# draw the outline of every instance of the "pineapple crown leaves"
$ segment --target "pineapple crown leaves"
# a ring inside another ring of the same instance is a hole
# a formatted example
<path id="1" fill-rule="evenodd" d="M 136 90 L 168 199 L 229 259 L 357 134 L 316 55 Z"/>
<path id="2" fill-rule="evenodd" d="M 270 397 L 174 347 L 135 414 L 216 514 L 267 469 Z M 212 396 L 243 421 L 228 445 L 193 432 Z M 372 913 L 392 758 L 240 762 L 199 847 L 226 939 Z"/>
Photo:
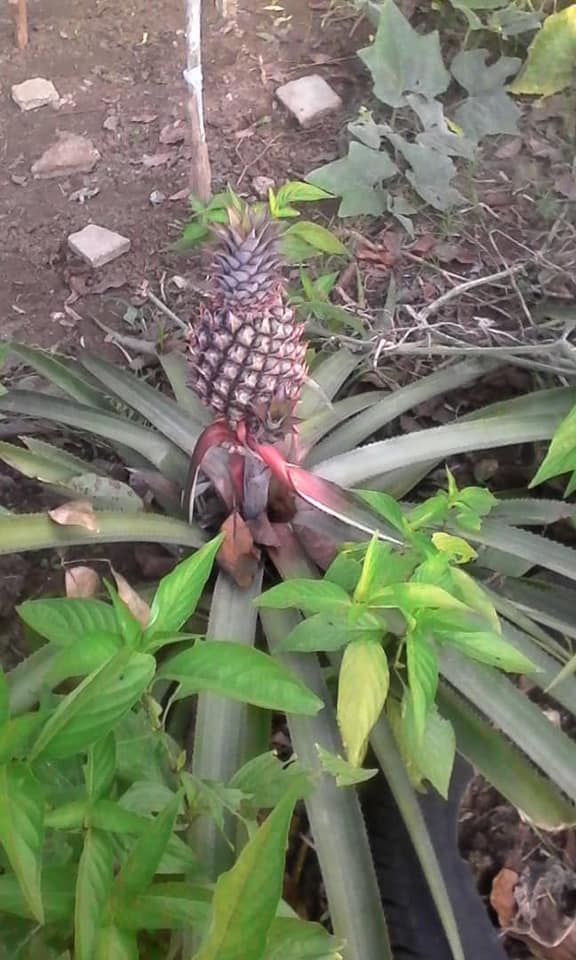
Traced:
<path id="1" fill-rule="evenodd" d="M 266 210 L 251 210 L 246 204 L 241 207 L 233 206 L 228 208 L 228 224 L 214 224 L 213 231 L 219 243 L 214 251 L 212 261 L 213 279 L 218 291 L 226 296 L 238 296 L 238 285 L 248 283 L 253 278 L 258 280 L 260 286 L 265 282 L 266 289 L 276 283 L 281 262 L 279 243 L 281 232 L 281 224 L 277 221 L 272 220 Z M 254 292 L 249 289 L 241 291 L 241 299 L 248 300 Z"/>

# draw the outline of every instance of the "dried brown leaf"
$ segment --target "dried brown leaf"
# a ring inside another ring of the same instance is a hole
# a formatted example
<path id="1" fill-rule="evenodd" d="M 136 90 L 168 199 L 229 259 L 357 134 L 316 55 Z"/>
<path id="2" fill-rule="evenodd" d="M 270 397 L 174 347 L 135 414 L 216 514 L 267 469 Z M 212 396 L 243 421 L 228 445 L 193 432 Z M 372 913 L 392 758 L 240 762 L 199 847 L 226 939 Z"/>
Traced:
<path id="1" fill-rule="evenodd" d="M 112 567 L 111 571 L 114 578 L 120 599 L 124 602 L 134 617 L 144 629 L 148 625 L 150 614 L 150 607 L 130 585 L 126 579 Z"/>
<path id="2" fill-rule="evenodd" d="M 89 567 L 81 565 L 67 568 L 65 574 L 65 588 L 66 596 L 70 598 L 90 598 L 95 596 L 99 588 L 100 582 L 100 578 L 97 572 Z"/>
<path id="3" fill-rule="evenodd" d="M 80 526 L 85 528 L 92 532 L 97 532 L 98 528 L 96 518 L 92 504 L 87 500 L 77 500 L 67 502 L 54 509 L 48 511 L 48 515 L 55 523 L 65 526 Z"/>
<path id="4" fill-rule="evenodd" d="M 222 525 L 221 531 L 225 536 L 217 556 L 219 565 L 229 574 L 240 587 L 247 587 L 251 584 L 257 570 L 261 554 L 255 546 L 249 527 L 239 513 L 233 511 Z"/>
<path id="5" fill-rule="evenodd" d="M 514 895 L 514 889 L 520 876 L 513 870 L 506 868 L 502 868 L 496 876 L 493 881 L 490 897 L 490 902 L 498 917 L 499 924 L 502 929 L 508 928 L 511 924 L 516 911 L 516 903 Z"/>

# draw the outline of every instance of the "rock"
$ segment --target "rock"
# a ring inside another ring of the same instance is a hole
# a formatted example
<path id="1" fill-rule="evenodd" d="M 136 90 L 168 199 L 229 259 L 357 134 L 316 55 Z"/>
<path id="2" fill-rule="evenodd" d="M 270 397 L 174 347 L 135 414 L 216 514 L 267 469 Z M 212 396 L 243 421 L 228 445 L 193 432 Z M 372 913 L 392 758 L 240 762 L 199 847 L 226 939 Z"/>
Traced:
<path id="1" fill-rule="evenodd" d="M 40 77 L 29 79 L 17 85 L 13 85 L 11 89 L 12 97 L 14 101 L 22 111 L 29 111 L 59 101 L 59 95 L 53 83 L 49 80 Z"/>
<path id="2" fill-rule="evenodd" d="M 257 176 L 252 179 L 252 184 L 256 195 L 262 198 L 267 198 L 269 189 L 273 189 L 275 185 L 275 182 L 272 178 L 264 176 Z"/>
<path id="3" fill-rule="evenodd" d="M 276 96 L 297 120 L 302 127 L 308 127 L 312 125 L 327 113 L 341 109 L 342 101 L 338 94 L 332 89 L 322 76 L 313 74 L 303 77 L 285 84 L 277 89 Z"/>
<path id="4" fill-rule="evenodd" d="M 153 190 L 149 196 L 149 201 L 152 206 L 158 206 L 162 204 L 166 199 L 166 195 L 162 191 L 158 190 Z"/>
<path id="5" fill-rule="evenodd" d="M 78 232 L 68 236 L 68 246 L 76 254 L 87 262 L 94 268 L 100 267 L 110 262 L 125 253 L 130 249 L 131 244 L 129 239 L 113 231 L 94 224 L 89 224 Z"/>
<path id="6" fill-rule="evenodd" d="M 90 173 L 100 158 L 100 154 L 90 139 L 68 132 L 59 134 L 60 139 L 49 147 L 39 159 L 33 164 L 31 171 L 35 178 L 42 179 L 71 175 L 77 173 Z"/>
<path id="7" fill-rule="evenodd" d="M 118 128 L 120 122 L 120 118 L 118 115 L 112 114 L 105 118 L 102 124 L 103 128 L 111 132 L 116 132 Z"/>

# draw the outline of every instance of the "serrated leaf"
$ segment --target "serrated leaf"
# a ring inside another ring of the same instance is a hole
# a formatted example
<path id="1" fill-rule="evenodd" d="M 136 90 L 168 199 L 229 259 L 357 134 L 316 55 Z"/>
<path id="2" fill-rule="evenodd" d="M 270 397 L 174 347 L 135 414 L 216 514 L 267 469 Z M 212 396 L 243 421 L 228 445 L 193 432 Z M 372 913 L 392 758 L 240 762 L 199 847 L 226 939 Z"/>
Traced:
<path id="1" fill-rule="evenodd" d="M 365 214 L 377 215 L 386 211 L 387 205 L 387 197 L 384 191 L 378 189 L 382 182 L 394 176 L 398 169 L 387 153 L 371 149 L 363 144 L 352 142 L 349 146 L 348 156 L 316 169 L 309 174 L 307 178 L 310 182 L 342 198 L 338 213 L 340 217 L 355 216 Z"/>
<path id="2" fill-rule="evenodd" d="M 263 956 L 267 938 L 281 897 L 284 859 L 292 813 L 297 797 L 295 790 L 282 799 L 241 852 L 233 868 L 219 877 L 214 895 L 211 923 L 205 939 L 193 960 L 237 960 L 242 954 L 255 960 Z"/>
<path id="3" fill-rule="evenodd" d="M 44 812 L 45 806 L 40 785 L 25 764 L 13 764 L 0 766 L 0 843 L 17 878 L 22 893 L 33 916 L 38 923 L 43 924 L 44 920 L 41 885 L 42 853 L 44 834 Z"/>
<path id="4" fill-rule="evenodd" d="M 311 692 L 282 665 L 270 656 L 258 650 L 226 641 L 207 642 L 197 642 L 193 648 L 176 655 L 163 665 L 157 677 L 176 680 L 180 685 L 176 699 L 204 690 L 235 700 L 274 710 L 306 715 L 314 715 L 323 707 L 322 701 Z"/>
<path id="5" fill-rule="evenodd" d="M 177 633 L 195 610 L 205 585 L 210 575 L 216 555 L 222 543 L 223 537 L 219 535 L 179 564 L 160 581 L 151 605 L 149 622 L 143 636 L 143 648 L 152 643 L 158 633 Z"/>
<path id="6" fill-rule="evenodd" d="M 379 769 L 369 769 L 355 766 L 343 758 L 326 750 L 317 744 L 316 747 L 323 771 L 335 777 L 336 782 L 339 787 L 351 786 L 369 779 L 377 775 Z"/>
<path id="7" fill-rule="evenodd" d="M 351 605 L 351 601 L 348 593 L 336 584 L 325 580 L 321 581 L 317 580 L 293 579 L 281 583 L 269 589 L 254 601 L 255 605 L 259 608 L 270 609 L 278 609 L 297 608 L 309 613 L 332 613 L 339 610 L 344 614 Z"/>
<path id="8" fill-rule="evenodd" d="M 151 682 L 155 671 L 155 662 L 153 657 L 123 649 L 105 665 L 90 675 L 71 693 L 62 699 L 33 746 L 30 758 L 58 759 L 70 756 L 88 747 L 112 729 L 137 701 Z"/>
<path id="9" fill-rule="evenodd" d="M 77 598 L 57 599 L 48 599 L 25 601 L 16 608 L 20 618 L 37 633 L 57 646 L 68 646 L 85 637 L 87 633 L 94 631 L 115 632 L 116 626 L 114 611 L 110 605 L 95 599 Z"/>
<path id="10" fill-rule="evenodd" d="M 62 483 L 66 484 L 74 475 L 76 471 L 72 470 L 68 465 L 58 464 L 46 457 L 29 451 L 24 448 L 5 442 L 0 442 L 0 460 L 27 477 L 37 479 L 45 483 L 57 484 Z"/>
<path id="11" fill-rule="evenodd" d="M 408 630 L 406 634 L 406 659 L 416 742 L 421 743 L 423 739 L 427 717 L 435 698 L 438 681 L 438 664 L 435 651 L 423 635 L 418 630 Z"/>
<path id="12" fill-rule="evenodd" d="M 512 93 L 548 96 L 569 86 L 573 78 L 573 73 L 576 66 L 576 7 L 572 4 L 563 10 L 552 14 L 546 18 L 540 30 L 534 38 L 529 48 L 527 59 L 523 69 L 510 88 Z"/>
<path id="13" fill-rule="evenodd" d="M 144 510 L 144 503 L 138 494 L 127 484 L 109 477 L 104 477 L 92 472 L 85 472 L 82 474 L 71 477 L 66 483 L 66 488 L 79 498 L 87 497 L 96 509 L 115 510 L 130 512 L 139 512 Z"/>
<path id="14" fill-rule="evenodd" d="M 75 960 L 92 960 L 103 922 L 105 909 L 112 886 L 114 855 L 112 839 L 109 834 L 97 830 L 91 829 L 85 833 L 83 846 L 79 862 L 76 889 L 74 924 L 74 952 Z"/>
<path id="15" fill-rule="evenodd" d="M 88 751 L 87 761 L 85 767 L 85 777 L 87 793 L 92 801 L 98 800 L 107 794 L 114 779 L 116 764 L 116 742 L 114 733 L 110 732 L 91 746 Z"/>
<path id="16" fill-rule="evenodd" d="M 389 683 L 389 672 L 387 656 L 381 645 L 372 641 L 358 640 L 349 644 L 344 651 L 339 672 L 337 710 L 337 718 L 348 759 L 353 766 L 361 766 L 366 753 L 368 738 L 374 725 L 381 713 L 388 693 Z"/>
<path id="17" fill-rule="evenodd" d="M 305 242 L 319 251 L 330 255 L 349 256 L 348 250 L 334 233 L 318 224 L 311 221 L 299 221 L 288 228 L 284 235 L 288 237 L 295 237 Z"/>
<path id="18" fill-rule="evenodd" d="M 176 822 L 182 799 L 182 794 L 178 793 L 167 805 L 163 811 L 151 821 L 148 830 L 137 840 L 114 883 L 115 896 L 122 898 L 134 896 L 144 892 L 151 883 L 166 850 Z"/>
<path id="19" fill-rule="evenodd" d="M 374 93 L 381 101 L 394 108 L 405 105 L 405 92 L 421 93 L 430 99 L 447 90 L 450 80 L 449 74 L 444 65 L 440 48 L 439 35 L 437 31 L 424 35 L 417 33 L 392 0 L 386 0 L 381 6 L 377 32 L 372 46 L 359 50 L 358 55 L 369 69 L 374 83 Z"/>
<path id="20" fill-rule="evenodd" d="M 440 709 L 450 720 L 456 732 L 458 749 L 507 800 L 537 826 L 545 830 L 557 830 L 576 823 L 576 807 L 567 800 L 553 783 L 529 763 L 517 748 L 453 690 L 445 684 L 441 684 L 438 694 Z"/>

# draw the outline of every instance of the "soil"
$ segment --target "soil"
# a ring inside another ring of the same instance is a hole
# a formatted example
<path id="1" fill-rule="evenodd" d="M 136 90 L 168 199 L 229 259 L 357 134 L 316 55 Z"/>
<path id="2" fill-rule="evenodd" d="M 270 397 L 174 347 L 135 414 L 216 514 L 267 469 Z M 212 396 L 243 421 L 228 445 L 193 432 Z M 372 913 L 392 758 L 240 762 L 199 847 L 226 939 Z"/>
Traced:
<path id="1" fill-rule="evenodd" d="M 168 337 L 176 335 L 170 320 L 146 303 L 140 286 L 147 281 L 187 322 L 197 310 L 204 275 L 202 258 L 173 249 L 188 215 L 189 146 L 176 132 L 186 130 L 182 71 L 185 61 L 182 0 L 29 0 L 30 44 L 22 53 L 15 48 L 11 4 L 0 6 L 0 340 L 12 339 L 72 355 L 86 346 L 117 362 L 143 363 L 137 352 L 117 346 L 106 329 L 140 337 L 166 323 Z M 252 0 L 239 6 L 235 26 L 222 21 L 212 3 L 204 7 L 205 116 L 215 191 L 229 183 L 245 197 L 255 198 L 258 177 L 269 177 L 277 184 L 303 178 L 310 170 L 343 154 L 346 124 L 370 98 L 368 78 L 355 54 L 371 30 L 345 7 L 325 0 L 284 0 L 258 6 Z M 543 106 L 525 108 L 519 149 L 507 137 L 499 141 L 485 158 L 475 186 L 478 203 L 473 216 L 442 222 L 425 212 L 419 219 L 415 246 L 392 224 L 367 225 L 357 258 L 369 304 L 382 305 L 393 268 L 402 302 L 423 304 L 442 294 L 447 277 L 465 279 L 491 273 L 546 248 L 526 280 L 503 291 L 491 287 L 454 309 L 448 318 L 469 331 L 486 320 L 486 346 L 518 334 L 518 318 L 548 296 L 563 304 L 575 299 L 574 236 L 573 120 L 564 100 L 552 98 Z M 462 833 L 463 850 L 473 864 L 483 896 L 510 853 L 525 849 L 526 831 L 517 814 L 483 783 L 472 790 Z M 7 613 L 21 598 L 62 589 L 62 559 L 50 555 L 8 559 L 0 563 L 0 659 L 9 668 L 18 657 L 21 638 Z M 342 97 L 344 109 L 308 131 L 299 130 L 273 97 L 279 84 L 311 72 L 322 74 Z M 516 369 L 487 378 L 473 395 L 441 400 L 401 420 L 402 431 L 444 421 L 474 406 L 526 390 L 533 374 Z M 88 137 L 102 156 L 92 173 L 47 180 L 35 180 L 29 168 L 64 131 Z M 532 450 L 508 448 L 477 460 L 462 459 L 458 481 L 490 481 L 494 489 L 523 487 L 532 474 Z M 91 221 L 130 237 L 131 252 L 94 273 L 67 252 L 67 237 Z M 23 114 L 11 100 L 11 85 L 38 76 L 52 80 L 62 98 L 57 110 L 49 106 Z M 38 487 L 0 466 L 0 503 L 13 510 L 45 509 L 48 503 Z M 315 865 L 302 873 L 301 864 L 295 872 L 302 879 L 292 897 L 301 914 L 318 918 L 324 908 Z M 408 357 L 386 372 L 385 383 L 402 382 L 426 369 L 426 361 Z M 113 564 L 120 570 L 134 564 L 134 557 L 118 547 Z M 513 946 L 514 956 L 527 956 L 523 946 Z M 435 243 L 435 265 L 426 259 Z M 495 319 L 504 331 L 494 338 Z M 405 2 L 405 10 L 415 12 L 417 4 Z M 344 302 L 350 288 L 342 277 Z M 163 201 L 154 204 L 150 197 L 159 192 Z"/>

